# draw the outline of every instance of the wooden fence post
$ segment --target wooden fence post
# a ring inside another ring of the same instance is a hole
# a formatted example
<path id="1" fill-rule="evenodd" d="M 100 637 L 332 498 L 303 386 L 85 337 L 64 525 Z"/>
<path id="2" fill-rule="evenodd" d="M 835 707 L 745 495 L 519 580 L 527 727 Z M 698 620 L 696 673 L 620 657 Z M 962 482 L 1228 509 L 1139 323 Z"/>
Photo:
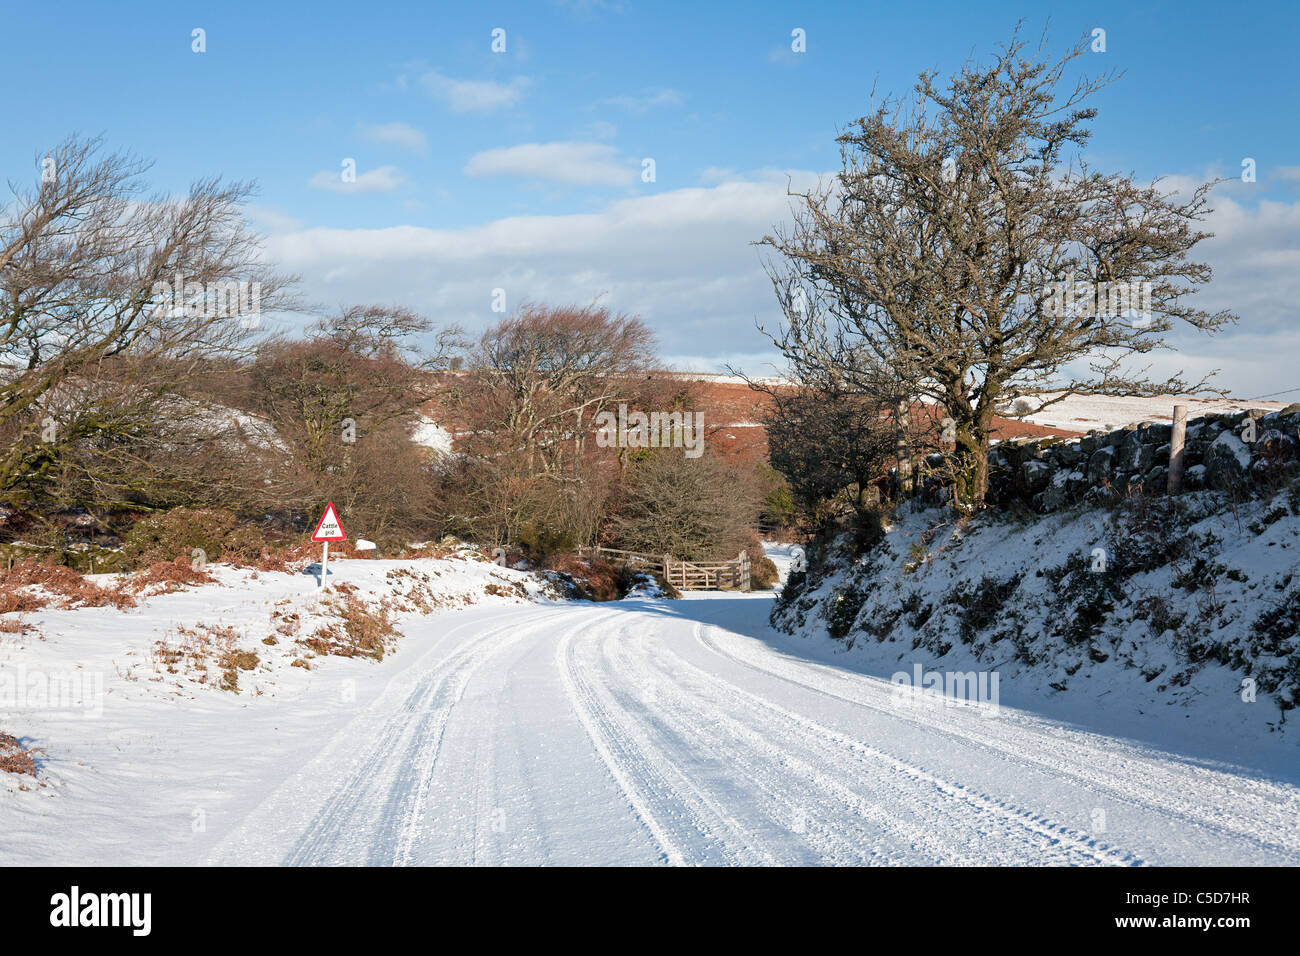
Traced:
<path id="1" fill-rule="evenodd" d="M 751 591 L 750 560 L 747 552 L 742 550 L 739 556 L 739 564 L 740 584 L 742 591 L 747 592 Z"/>
<path id="2" fill-rule="evenodd" d="M 1174 405 L 1173 422 L 1171 435 L 1167 490 L 1170 495 L 1177 494 L 1181 489 L 1184 468 L 1185 450 L 1184 452 L 1187 417 L 1187 405 Z"/>

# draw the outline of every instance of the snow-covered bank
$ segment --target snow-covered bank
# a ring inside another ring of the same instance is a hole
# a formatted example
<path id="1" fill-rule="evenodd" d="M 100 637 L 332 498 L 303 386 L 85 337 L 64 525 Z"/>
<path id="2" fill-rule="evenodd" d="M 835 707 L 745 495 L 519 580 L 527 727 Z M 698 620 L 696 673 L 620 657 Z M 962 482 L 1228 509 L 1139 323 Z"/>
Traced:
<path id="1" fill-rule="evenodd" d="M 1206 752 L 1256 765 L 1256 758 L 1282 743 L 1281 760 L 1295 763 L 1300 677 L 1300 499 L 1293 488 L 1268 499 L 1235 504 L 1209 492 L 1176 499 L 1133 499 L 1108 510 L 1078 508 L 1057 515 L 1015 518 L 991 512 L 962 523 L 949 511 L 899 512 L 880 542 L 855 557 L 843 541 L 814 557 L 808 577 L 797 576 L 773 612 L 773 623 L 784 632 L 839 652 L 861 670 L 908 685 L 919 675 L 963 675 L 989 681 L 1003 703 L 1164 745 L 1217 742 Z"/>
<path id="2" fill-rule="evenodd" d="M 292 573 L 210 565 L 204 571 L 214 580 L 189 586 L 158 584 L 139 592 L 132 606 L 64 606 L 78 603 L 35 585 L 12 592 L 50 603 L 27 612 L 0 614 L 0 730 L 16 737 L 24 749 L 37 748 L 38 775 L 0 773 L 0 800 L 8 803 L 5 829 L 10 840 L 27 825 L 41 829 L 48 815 L 63 822 L 50 839 L 97 839 L 88 809 L 119 797 L 119 808 L 138 806 L 141 790 L 161 769 L 186 767 L 189 780 L 212 779 L 212 789 L 273 753 L 231 753 L 227 744 L 244 736 L 235 730 L 270 723 L 269 734 L 291 715 L 278 705 L 285 700 L 301 704 L 324 725 L 359 705 L 391 656 L 415 656 L 427 648 L 409 647 L 404 634 L 415 621 L 446 619 L 446 611 L 475 605 L 502 606 L 558 599 L 553 586 L 534 575 L 498 566 L 468 553 L 444 559 L 330 561 L 330 591 L 319 593 L 316 564 Z M 127 594 L 132 584 L 109 574 L 88 579 L 105 589 L 97 594 Z M 180 739 L 167 729 L 188 728 Z"/>

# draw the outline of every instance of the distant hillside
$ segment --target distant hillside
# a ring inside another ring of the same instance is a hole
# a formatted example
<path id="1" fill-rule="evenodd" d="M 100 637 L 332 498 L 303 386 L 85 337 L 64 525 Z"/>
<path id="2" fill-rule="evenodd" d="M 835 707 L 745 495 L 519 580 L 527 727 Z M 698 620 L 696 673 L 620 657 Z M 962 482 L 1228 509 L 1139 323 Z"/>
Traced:
<path id="1" fill-rule="evenodd" d="M 1171 421 L 1174 403 L 1188 404 L 1191 419 L 1218 412 L 1258 409 L 1273 411 L 1284 407 L 1283 403 L 1225 399 L 1207 399 L 1170 396 L 1139 398 L 1096 396 L 1073 396 L 1025 418 L 996 417 L 992 436 L 994 441 L 1048 437 L 1077 437 L 1094 430 L 1109 431 L 1145 421 Z M 728 374 L 662 370 L 647 374 L 648 379 L 670 379 L 688 389 L 695 402 L 695 410 L 702 412 L 711 455 L 748 461 L 767 458 L 768 448 L 764 420 L 771 400 L 766 393 L 749 387 L 743 378 Z M 456 423 L 438 420 L 446 413 L 432 402 L 424 409 L 429 421 L 440 425 L 438 447 L 445 450 L 445 432 L 457 435 Z M 774 388 L 793 387 L 787 380 L 776 377 L 755 378 L 757 382 Z M 917 404 L 918 413 L 930 413 L 926 406 Z"/>

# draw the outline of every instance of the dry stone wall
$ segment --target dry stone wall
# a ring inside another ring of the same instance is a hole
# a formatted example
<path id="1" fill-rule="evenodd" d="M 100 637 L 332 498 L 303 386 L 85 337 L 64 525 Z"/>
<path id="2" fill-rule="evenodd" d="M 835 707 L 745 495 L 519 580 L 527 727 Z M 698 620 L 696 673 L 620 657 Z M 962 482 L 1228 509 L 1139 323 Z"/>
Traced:
<path id="1" fill-rule="evenodd" d="M 1002 442 L 990 450 L 990 502 L 1004 508 L 1018 503 L 1041 513 L 1049 513 L 1080 502 L 1105 502 L 1143 490 L 1150 495 L 1166 493 L 1172 424 L 1152 422 L 1133 425 L 1108 433 L 1096 432 L 1074 439 L 1055 437 Z M 1211 489 L 1251 495 L 1300 465 L 1300 403 L 1279 410 L 1205 415 L 1188 421 L 1185 438 L 1183 492 Z"/>

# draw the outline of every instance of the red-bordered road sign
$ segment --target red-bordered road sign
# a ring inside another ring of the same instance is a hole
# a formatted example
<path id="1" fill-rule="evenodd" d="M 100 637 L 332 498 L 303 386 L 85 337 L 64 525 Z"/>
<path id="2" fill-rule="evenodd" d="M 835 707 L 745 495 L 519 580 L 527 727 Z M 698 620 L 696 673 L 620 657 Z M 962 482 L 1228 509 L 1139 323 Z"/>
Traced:
<path id="1" fill-rule="evenodd" d="M 335 509 L 334 503 L 330 501 L 312 536 L 312 542 L 325 542 L 346 540 L 346 534 L 340 522 Z"/>

